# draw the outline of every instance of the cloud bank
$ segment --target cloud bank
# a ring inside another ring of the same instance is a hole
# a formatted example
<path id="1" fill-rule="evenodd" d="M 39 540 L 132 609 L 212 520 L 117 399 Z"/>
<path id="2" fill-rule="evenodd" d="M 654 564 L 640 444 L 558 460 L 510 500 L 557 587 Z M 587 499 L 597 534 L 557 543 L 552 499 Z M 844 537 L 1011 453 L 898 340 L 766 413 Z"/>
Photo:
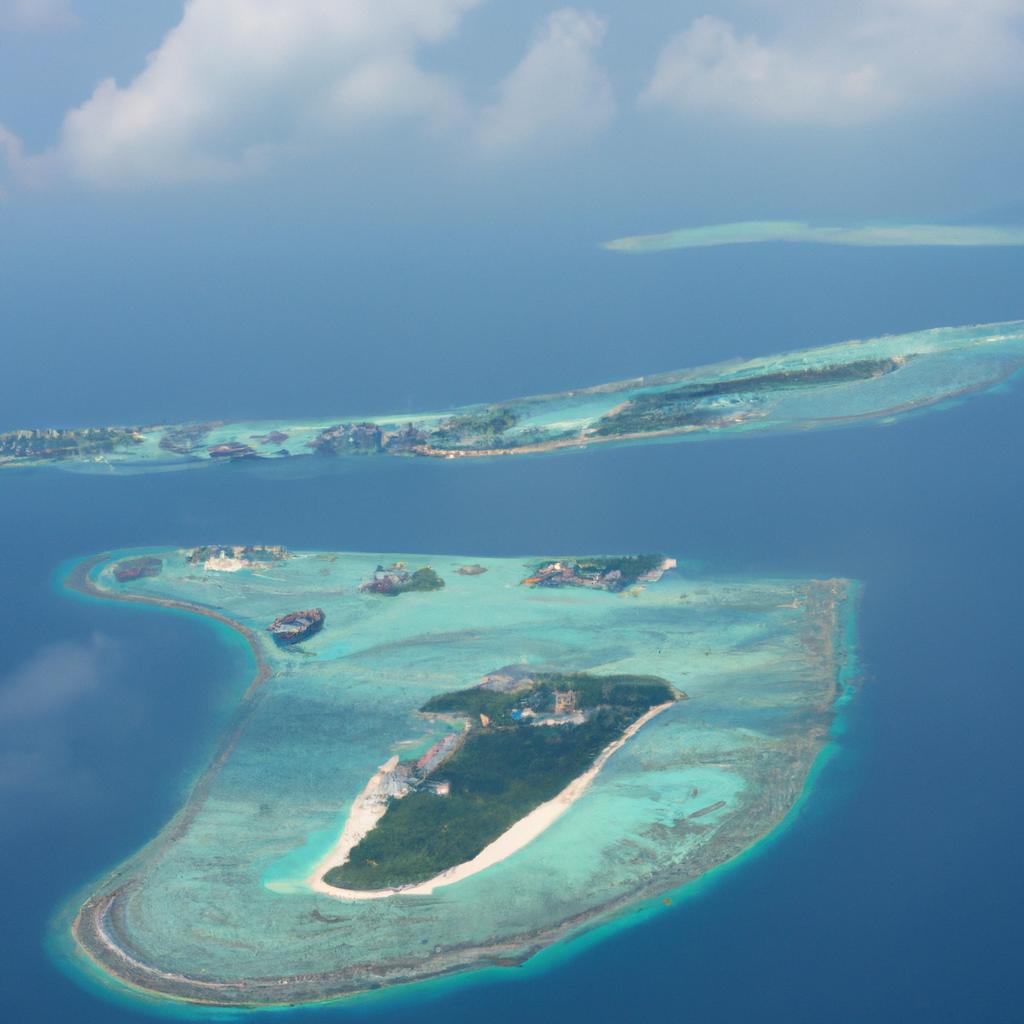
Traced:
<path id="1" fill-rule="evenodd" d="M 313 147 L 369 119 L 405 118 L 425 125 L 457 115 L 459 102 L 453 86 L 441 75 L 424 70 L 417 61 L 419 51 L 452 35 L 462 16 L 480 0 L 289 0 L 188 0 L 181 22 L 168 33 L 141 73 L 124 87 L 106 78 L 87 101 L 66 115 L 57 154 L 73 175 L 96 185 L 149 183 L 232 178 L 281 151 Z"/>
<path id="2" fill-rule="evenodd" d="M 864 247 L 923 246 L 963 247 L 980 246 L 1024 246 L 1024 226 L 997 226 L 896 224 L 843 227 L 813 226 L 799 221 L 764 221 L 760 222 L 743 222 L 688 228 L 657 234 L 624 237 L 604 243 L 603 248 L 614 251 L 637 254 L 679 249 L 768 242 L 792 242 Z"/>
<path id="3" fill-rule="evenodd" d="M 499 84 L 497 102 L 474 111 L 456 79 L 423 66 L 423 53 L 454 36 L 465 15 L 484 0 L 293 0 L 187 0 L 181 21 L 167 34 L 140 74 L 123 86 L 111 78 L 101 81 L 89 99 L 66 114 L 55 149 L 38 157 L 23 157 L 17 138 L 0 128 L 0 154 L 15 173 L 29 179 L 64 175 L 101 188 L 235 179 L 287 153 L 297 157 L 348 141 L 363 127 L 391 122 L 463 142 L 491 156 L 528 148 L 572 145 L 604 129 L 616 112 L 611 86 L 596 58 L 606 24 L 593 14 L 566 7 L 548 16 L 521 61 Z"/>
<path id="4" fill-rule="evenodd" d="M 777 15 L 778 28 L 768 36 L 745 30 L 713 15 L 700 17 L 664 45 L 642 99 L 643 104 L 681 112 L 727 113 L 764 121 L 843 125 L 865 121 L 965 95 L 1024 84 L 1024 0 L 852 0 L 842 5 L 807 5 L 776 1 L 759 4 L 759 11 Z"/>
<path id="5" fill-rule="evenodd" d="M 570 6 L 547 15 L 515 67 L 496 72 L 491 102 L 468 100 L 461 79 L 431 66 L 441 58 L 450 63 L 454 50 L 447 46 L 480 0 L 188 0 L 178 24 L 168 32 L 135 79 L 122 83 L 106 77 L 84 102 L 65 114 L 55 146 L 42 156 L 23 153 L 16 138 L 0 126 L 0 158 L 13 178 L 28 181 L 69 178 L 96 187 L 119 188 L 235 179 L 287 156 L 297 159 L 326 150 L 357 161 L 369 126 L 392 125 L 436 138 L 438 147 L 496 160 L 524 150 L 548 154 L 584 143 L 608 129 L 618 114 L 615 91 L 600 55 L 614 35 L 614 22 Z M 739 122 L 787 126 L 791 130 L 864 124 L 944 105 L 985 104 L 995 96 L 1010 97 L 1024 89 L 1024 0 L 852 0 L 840 5 L 808 5 L 789 0 L 759 0 L 740 6 L 737 21 L 705 13 L 672 36 L 673 25 L 633 59 L 645 84 L 637 97 L 640 107 Z M 0 0 L 0 26 L 46 27 L 75 20 L 68 0 Z"/>
<path id="6" fill-rule="evenodd" d="M 562 145 L 568 140 L 587 138 L 604 130 L 615 115 L 615 102 L 610 81 L 597 60 L 597 51 L 605 36 L 607 22 L 593 14 L 565 8 L 550 15 L 521 62 L 500 84 L 498 102 L 484 110 L 479 131 L 480 144 L 486 153 L 497 154 L 539 143 L 546 146 Z"/>

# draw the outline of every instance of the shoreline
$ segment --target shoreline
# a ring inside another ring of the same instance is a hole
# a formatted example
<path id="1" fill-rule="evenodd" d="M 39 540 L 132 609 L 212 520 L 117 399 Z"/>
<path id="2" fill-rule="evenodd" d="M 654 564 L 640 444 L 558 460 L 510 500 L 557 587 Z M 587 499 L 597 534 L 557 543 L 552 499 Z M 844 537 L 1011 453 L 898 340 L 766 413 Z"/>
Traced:
<path id="1" fill-rule="evenodd" d="M 170 978 L 178 978 L 137 961 L 109 935 L 106 926 L 108 914 L 113 904 L 135 880 L 130 877 L 132 866 L 145 854 L 159 857 L 188 827 L 199 811 L 215 778 L 228 759 L 247 725 L 258 689 L 271 677 L 271 670 L 253 631 L 239 622 L 210 608 L 180 600 L 117 592 L 100 587 L 91 578 L 92 570 L 105 563 L 119 560 L 118 554 L 105 552 L 76 561 L 61 583 L 64 588 L 93 599 L 147 605 L 190 613 L 210 618 L 240 634 L 245 640 L 255 662 L 256 670 L 234 712 L 226 734 L 221 740 L 211 761 L 198 777 L 180 809 L 154 837 L 104 876 L 99 883 L 91 887 L 93 894 L 78 910 L 71 922 L 69 930 L 77 948 L 105 975 L 149 995 L 156 991 L 134 984 L 104 961 L 85 939 L 85 930 L 90 929 L 103 951 L 126 963 Z M 120 878 L 120 883 L 112 891 L 109 886 Z"/>
<path id="2" fill-rule="evenodd" d="M 398 960 L 359 964 L 302 975 L 220 978 L 162 969 L 146 960 L 125 932 L 131 892 L 140 882 L 140 869 L 147 857 L 158 856 L 176 840 L 201 806 L 207 787 L 231 752 L 247 721 L 260 685 L 271 676 L 252 630 L 218 612 L 184 601 L 118 593 L 98 587 L 88 576 L 96 566 L 126 556 L 119 551 L 82 560 L 68 573 L 63 585 L 91 597 L 155 605 L 212 617 L 242 634 L 257 655 L 257 673 L 241 701 L 237 717 L 212 763 L 204 771 L 181 809 L 153 839 L 88 889 L 91 894 L 80 906 L 67 933 L 74 942 L 73 954 L 88 960 L 89 972 L 109 991 L 120 991 L 152 1004 L 177 1003 L 194 1007 L 252 1009 L 335 1003 L 351 997 L 465 974 L 484 967 L 518 966 L 564 938 L 596 933 L 625 920 L 627 911 L 650 912 L 658 908 L 643 903 L 680 890 L 748 852 L 773 834 L 805 798 L 838 711 L 835 704 L 842 663 L 833 663 L 829 679 L 828 710 L 793 749 L 785 764 L 772 772 L 750 765 L 754 797 L 740 804 L 707 845 L 663 875 L 643 878 L 633 889 L 544 928 L 509 935 L 489 943 L 439 948 L 424 960 Z M 818 622 L 836 630 L 845 618 L 840 606 L 852 595 L 845 586 L 829 593 Z M 611 746 L 601 764 L 630 737 L 625 734 Z M 802 642 L 818 648 L 820 640 L 811 633 Z M 807 581 L 816 589 L 828 581 L 816 581 Z"/>
<path id="3" fill-rule="evenodd" d="M 379 453 L 444 458 L 472 458 L 543 453 L 604 443 L 634 444 L 762 429 L 766 431 L 804 431 L 868 420 L 882 421 L 1001 386 L 1019 373 L 1024 356 L 1016 350 L 1024 341 L 1024 320 L 991 323 L 933 327 L 863 339 L 852 339 L 743 360 L 730 360 L 559 391 L 472 404 L 438 412 L 362 416 L 367 423 L 396 432 L 404 423 L 432 431 L 446 420 L 507 406 L 527 412 L 553 405 L 555 418 L 532 428 L 543 436 L 554 423 L 590 423 L 574 435 L 548 437 L 500 447 L 443 449 L 443 435 L 403 441 L 394 451 L 378 448 Z M 597 434 L 601 420 L 628 405 L 637 396 L 627 397 L 607 410 L 574 417 L 577 400 L 603 394 L 613 399 L 634 392 L 652 396 L 672 385 L 698 381 L 711 382 L 750 378 L 755 393 L 758 373 L 788 372 L 798 366 L 845 366 L 861 357 L 942 359 L 977 350 L 986 345 L 1003 346 L 994 357 L 1002 360 L 988 377 L 964 388 L 955 388 L 956 376 L 950 379 L 950 390 L 933 381 L 930 393 L 883 408 L 871 408 L 848 416 L 774 420 L 755 403 L 744 411 L 701 423 L 633 430 L 622 434 Z M 359 418 L 334 416 L 276 419 L 210 420 L 201 425 L 209 433 L 187 448 L 160 448 L 160 443 L 188 426 L 181 424 L 149 424 L 133 426 L 79 427 L 0 432 L 0 468 L 70 466 L 89 471 L 100 467 L 111 472 L 151 472 L 236 461 L 224 447 L 245 450 L 244 460 L 276 461 L 279 453 L 267 449 L 268 441 L 252 446 L 259 437 L 283 431 L 304 442 L 282 450 L 290 458 L 309 456 L 310 435 Z M 489 443 L 485 433 L 478 443 Z M 97 433 L 115 435 L 98 439 Z"/>
<path id="4" fill-rule="evenodd" d="M 245 702 L 271 676 L 271 671 L 255 633 L 243 624 L 214 609 L 182 600 L 118 592 L 100 587 L 89 577 L 92 570 L 105 562 L 122 560 L 113 553 L 107 552 L 77 561 L 63 581 L 64 587 L 89 597 L 105 600 L 122 601 L 126 603 L 143 604 L 183 611 L 213 619 L 238 633 L 245 639 L 256 663 L 257 671 L 240 701 Z"/>
<path id="5" fill-rule="evenodd" d="M 428 880 L 404 886 L 379 890 L 353 890 L 332 886 L 325 882 L 323 876 L 331 867 L 343 864 L 358 841 L 373 828 L 386 809 L 385 805 L 370 825 L 365 827 L 369 814 L 358 816 L 351 830 L 348 821 L 338 841 L 304 881 L 308 887 L 321 894 L 345 901 L 379 899 L 399 895 L 431 895 L 435 889 L 454 884 L 503 861 L 538 837 L 552 825 L 583 795 L 609 758 L 647 723 L 678 702 L 670 701 L 651 708 L 602 750 L 589 769 L 573 780 L 553 798 L 539 805 L 515 823 L 470 860 L 446 869 Z M 379 777 L 379 769 L 357 801 L 364 797 Z"/>

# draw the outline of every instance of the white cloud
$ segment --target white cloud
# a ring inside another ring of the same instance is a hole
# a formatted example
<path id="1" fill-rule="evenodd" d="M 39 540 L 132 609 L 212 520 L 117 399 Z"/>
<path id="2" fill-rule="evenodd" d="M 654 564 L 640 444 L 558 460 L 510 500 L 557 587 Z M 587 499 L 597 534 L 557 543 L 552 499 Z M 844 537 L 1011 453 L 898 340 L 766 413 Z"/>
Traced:
<path id="1" fill-rule="evenodd" d="M 91 764 L 76 752 L 75 736 L 96 735 L 96 728 L 122 729 L 134 712 L 133 691 L 113 695 L 110 685 L 123 677 L 123 653 L 117 641 L 98 633 L 87 640 L 55 642 L 38 649 L 11 672 L 0 678 L 0 825 L 7 833 L 24 825 L 24 815 L 19 811 L 20 801 L 56 797 L 77 802 L 90 797 L 94 787 Z M 98 698 L 111 706 L 98 723 L 94 715 Z"/>
<path id="2" fill-rule="evenodd" d="M 430 125 L 459 114 L 460 95 L 442 76 L 424 70 L 417 62 L 418 50 L 452 35 L 464 14 L 482 0 L 291 0 L 188 0 L 180 23 L 169 32 L 138 77 L 121 87 L 112 78 L 101 82 L 90 99 L 66 116 L 56 156 L 72 175 L 97 185 L 143 184 L 232 177 L 282 151 L 312 147 L 371 118 L 413 118 Z"/>
<path id="3" fill-rule="evenodd" d="M 9 164 L 13 165 L 22 158 L 22 144 L 19 138 L 0 124 L 0 153 Z"/>
<path id="4" fill-rule="evenodd" d="M 499 153 L 530 145 L 558 145 L 588 137 L 604 129 L 615 114 L 615 102 L 610 82 L 596 58 L 596 53 L 605 35 L 606 23 L 594 14 L 566 8 L 550 15 L 521 62 L 499 85 L 499 102 L 483 111 L 479 133 L 480 145 L 486 153 Z"/>
<path id="5" fill-rule="evenodd" d="M 1020 87 L 1024 82 L 1024 0 L 858 0 L 825 9 L 776 1 L 758 6 L 778 13 L 780 29 L 770 40 L 738 29 L 730 22 L 708 16 L 695 19 L 687 30 L 671 38 L 662 51 L 641 101 L 681 111 L 728 112 L 763 120 L 829 124 L 865 121 L 971 93 Z"/>
<path id="6" fill-rule="evenodd" d="M 65 115 L 56 145 L 43 154 L 24 154 L 19 140 L 0 126 L 0 160 L 14 177 L 29 185 L 65 176 L 98 187 L 132 187 L 235 178 L 285 155 L 300 156 L 338 145 L 366 126 L 398 121 L 452 140 L 467 139 L 473 149 L 490 156 L 524 148 L 551 149 L 589 137 L 605 128 L 616 112 L 611 84 L 596 57 L 607 29 L 603 18 L 570 7 L 549 14 L 520 63 L 498 85 L 496 103 L 471 110 L 457 82 L 423 65 L 423 52 L 453 36 L 466 14 L 483 0 L 186 0 L 180 22 L 169 31 L 137 77 L 123 84 L 107 77 L 89 98 Z M 39 11 L 58 12 L 57 0 L 35 0 Z"/>
<path id="7" fill-rule="evenodd" d="M 7 728 L 25 721 L 63 712 L 71 705 L 99 688 L 103 675 L 116 651 L 110 639 L 96 633 L 88 643 L 62 642 L 43 648 L 7 677 L 0 681 L 0 719 Z"/>
<path id="8" fill-rule="evenodd" d="M 0 30 L 23 30 L 65 28 L 78 24 L 79 20 L 71 8 L 70 0 L 0 0 Z"/>
<path id="9" fill-rule="evenodd" d="M 20 139 L 0 123 L 0 171 L 7 169 L 14 174 L 18 174 L 23 162 L 23 147 Z M 0 178 L 0 201 L 6 200 L 7 194 Z"/>

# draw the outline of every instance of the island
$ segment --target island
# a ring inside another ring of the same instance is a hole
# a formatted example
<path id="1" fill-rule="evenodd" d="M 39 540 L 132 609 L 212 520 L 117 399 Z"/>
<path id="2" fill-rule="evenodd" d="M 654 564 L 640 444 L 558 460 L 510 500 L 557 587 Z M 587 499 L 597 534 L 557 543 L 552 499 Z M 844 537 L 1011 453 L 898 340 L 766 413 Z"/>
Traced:
<path id="1" fill-rule="evenodd" d="M 842 343 L 703 368 L 669 372 L 550 394 L 418 415 L 246 422 L 205 421 L 200 423 L 76 428 L 23 429 L 0 433 L 0 467 L 55 466 L 109 472 L 122 468 L 133 472 L 240 463 L 264 464 L 313 457 L 322 466 L 380 456 L 458 459 L 553 453 L 598 445 L 695 440 L 752 433 L 818 429 L 864 422 L 883 422 L 995 387 L 1024 368 L 1024 321 L 967 327 L 948 327 Z"/>
<path id="2" fill-rule="evenodd" d="M 193 566 L 200 566 L 207 571 L 212 570 L 233 572 L 245 569 L 267 569 L 289 557 L 288 551 L 280 546 L 240 545 L 227 546 L 219 545 L 205 545 L 184 551 L 185 562 Z"/>
<path id="3" fill-rule="evenodd" d="M 323 877 L 323 882 L 342 891 L 374 891 L 375 896 L 431 890 L 467 876 L 467 866 L 512 827 L 604 762 L 631 734 L 681 696 L 669 682 L 658 678 L 610 675 L 532 673 L 512 680 L 490 677 L 479 686 L 431 698 L 420 711 L 462 718 L 462 731 L 449 734 L 417 760 L 394 762 L 374 782 L 374 794 L 386 793 L 379 818 Z"/>
<path id="4" fill-rule="evenodd" d="M 410 573 L 405 563 L 400 561 L 386 568 L 382 565 L 378 565 L 372 577 L 360 584 L 360 592 L 390 596 L 397 596 L 404 593 L 420 592 L 439 590 L 445 586 L 444 580 L 429 566 L 424 566 Z"/>
<path id="5" fill-rule="evenodd" d="M 657 253 L 672 250 L 727 245 L 743 245 L 773 242 L 864 247 L 929 246 L 969 247 L 974 246 L 1024 246 L 1024 227 L 1019 225 L 878 223 L 816 225 L 798 221 L 748 221 L 690 227 L 655 234 L 621 237 L 604 243 L 602 247 L 610 251 L 631 254 Z"/>
<path id="6" fill-rule="evenodd" d="M 562 559 L 545 562 L 535 567 L 530 576 L 521 582 L 527 586 L 551 587 L 579 586 L 616 592 L 641 582 L 657 582 L 665 571 L 676 567 L 676 561 L 658 554 L 575 559 Z"/>
<path id="7" fill-rule="evenodd" d="M 158 834 L 68 904 L 54 938 L 69 963 L 122 994 L 231 1008 L 301 1004 L 526 960 L 548 945 L 615 921 L 627 910 L 663 911 L 663 898 L 748 849 L 778 827 L 803 792 L 838 714 L 856 691 L 855 625 L 860 589 L 852 580 L 762 577 L 718 579 L 661 553 L 517 558 L 294 551 L 271 545 L 206 545 L 193 548 L 118 551 L 82 560 L 69 569 L 66 586 L 89 598 L 190 612 L 243 638 L 252 658 L 252 678 L 223 680 L 238 701 L 222 739 L 179 810 Z M 444 586 L 406 587 L 398 596 L 364 585 L 381 574 L 403 583 L 425 568 Z M 307 628 L 320 623 L 295 644 L 279 642 L 267 623 Z M 150 559 L 161 562 L 160 574 L 123 572 Z"/>

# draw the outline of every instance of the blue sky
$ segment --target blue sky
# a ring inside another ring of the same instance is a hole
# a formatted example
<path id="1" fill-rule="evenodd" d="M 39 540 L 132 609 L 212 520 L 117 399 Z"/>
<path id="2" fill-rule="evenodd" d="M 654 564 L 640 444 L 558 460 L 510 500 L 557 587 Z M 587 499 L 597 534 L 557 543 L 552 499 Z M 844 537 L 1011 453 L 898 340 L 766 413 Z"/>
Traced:
<path id="1" fill-rule="evenodd" d="M 979 264 L 967 256 L 920 257 L 909 272 L 924 299 L 913 308 L 892 277 L 893 257 L 793 255 L 784 269 L 765 255 L 662 257 L 631 267 L 598 247 L 608 239 L 722 222 L 777 219 L 844 225 L 874 220 L 925 223 L 1024 221 L 1024 0 L 855 0 L 810 11 L 796 0 L 604 0 L 573 6 L 505 0 L 0 0 L 0 302 L 6 373 L 0 375 L 0 425 L 133 419 L 387 408 L 368 388 L 392 388 L 397 406 L 416 409 L 528 393 L 881 331 L 1020 316 L 1005 285 L 1016 273 L 1012 255 L 992 257 L 968 296 L 963 283 Z M 331 379 L 282 374 L 274 360 L 296 348 Z M 222 386 L 245 370 L 248 391 Z"/>

